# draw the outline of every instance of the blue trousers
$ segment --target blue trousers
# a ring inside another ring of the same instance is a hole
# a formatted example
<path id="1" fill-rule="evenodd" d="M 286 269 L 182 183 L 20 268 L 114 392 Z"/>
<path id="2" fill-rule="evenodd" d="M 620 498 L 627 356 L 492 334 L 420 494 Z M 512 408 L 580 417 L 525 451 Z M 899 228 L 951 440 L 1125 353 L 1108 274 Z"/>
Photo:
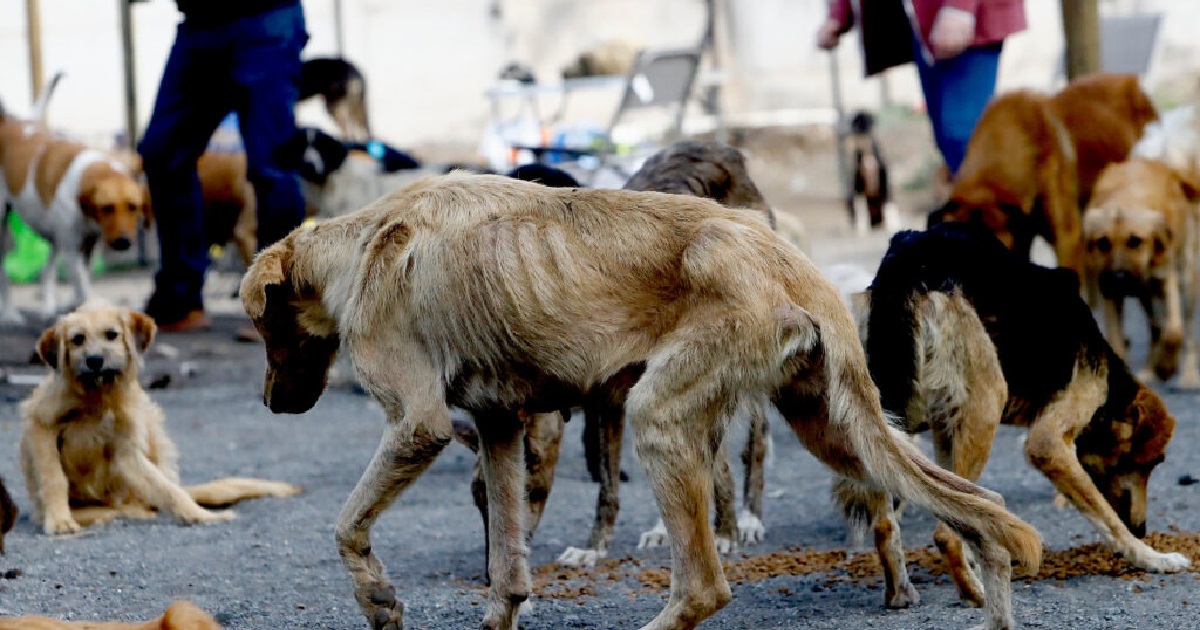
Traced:
<path id="1" fill-rule="evenodd" d="M 914 37 L 916 63 L 936 144 L 951 174 L 957 172 L 965 156 L 969 139 L 984 109 L 994 94 L 1002 43 L 968 48 L 958 56 L 929 64 L 922 54 L 920 44 Z"/>
<path id="2" fill-rule="evenodd" d="M 160 266 L 155 278 L 155 290 L 146 309 L 154 318 L 169 322 L 203 306 L 202 291 L 209 258 L 204 226 L 203 202 L 195 164 L 224 116 L 236 111 L 248 165 L 248 177 L 257 195 L 258 243 L 260 249 L 283 237 L 302 222 L 306 208 L 296 173 L 282 166 L 276 152 L 295 132 L 294 106 L 299 92 L 300 54 L 308 39 L 302 6 L 298 2 L 214 26 L 197 26 L 185 20 L 180 23 L 162 77 L 152 115 L 139 148 L 148 182 L 160 246 Z"/>

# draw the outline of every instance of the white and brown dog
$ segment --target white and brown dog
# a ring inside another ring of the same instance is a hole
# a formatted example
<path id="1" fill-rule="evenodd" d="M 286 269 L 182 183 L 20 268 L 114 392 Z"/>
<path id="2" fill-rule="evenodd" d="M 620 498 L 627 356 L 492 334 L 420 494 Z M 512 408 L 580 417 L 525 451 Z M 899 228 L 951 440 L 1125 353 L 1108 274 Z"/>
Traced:
<path id="1" fill-rule="evenodd" d="M 0 108 L 0 202 L 19 215 L 22 220 L 52 244 L 51 259 L 42 271 L 42 316 L 51 317 L 57 312 L 55 285 L 58 259 L 63 259 L 71 276 L 77 304 L 85 302 L 91 293 L 87 267 L 96 244 L 101 241 L 114 250 L 126 250 L 135 242 L 138 226 L 145 218 L 146 193 L 133 172 L 139 168 L 128 159 L 57 138 L 41 121 L 20 120 L 6 115 Z M 0 273 L 0 322 L 19 323 L 22 318 L 11 298 L 6 275 Z M 0 241 L 0 258 L 6 253 Z"/>

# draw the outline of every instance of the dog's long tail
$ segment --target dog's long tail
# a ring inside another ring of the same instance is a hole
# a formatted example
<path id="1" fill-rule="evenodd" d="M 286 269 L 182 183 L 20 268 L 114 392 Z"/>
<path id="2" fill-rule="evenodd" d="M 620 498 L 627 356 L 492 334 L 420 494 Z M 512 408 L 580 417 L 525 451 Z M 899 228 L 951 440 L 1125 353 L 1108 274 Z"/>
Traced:
<path id="1" fill-rule="evenodd" d="M 249 478 L 232 477 L 220 479 L 197 485 L 188 486 L 184 488 L 199 505 L 210 508 L 228 507 L 244 500 L 267 497 L 283 497 L 292 496 L 302 492 L 302 488 L 295 485 L 277 481 Z"/>
<path id="2" fill-rule="evenodd" d="M 830 422 L 841 429 L 837 434 L 845 436 L 849 447 L 865 469 L 857 480 L 883 489 L 893 496 L 926 508 L 968 540 L 992 540 L 1007 550 L 1018 563 L 1034 571 L 1040 565 L 1042 546 L 1039 532 L 1006 509 L 1001 496 L 942 469 L 926 457 L 897 429 L 888 424 L 866 374 L 851 375 L 853 362 L 829 360 Z M 852 506 L 846 505 L 847 513 L 853 514 Z"/>
<path id="3" fill-rule="evenodd" d="M 65 75 L 64 71 L 58 71 L 53 75 L 48 83 L 44 86 L 35 103 L 31 116 L 31 120 L 44 124 L 45 123 L 50 100 L 54 93 L 58 84 Z"/>

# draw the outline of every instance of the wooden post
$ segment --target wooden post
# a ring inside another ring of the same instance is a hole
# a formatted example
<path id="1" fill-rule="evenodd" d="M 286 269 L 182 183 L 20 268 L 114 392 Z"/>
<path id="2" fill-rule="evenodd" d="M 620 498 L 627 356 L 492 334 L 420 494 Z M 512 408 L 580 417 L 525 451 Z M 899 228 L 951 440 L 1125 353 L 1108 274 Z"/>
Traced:
<path id="1" fill-rule="evenodd" d="M 136 150 L 138 135 L 136 80 L 136 71 L 133 38 L 132 11 L 132 0 L 118 0 L 120 12 L 120 22 L 124 79 L 125 117 L 125 134 L 126 148 Z"/>
<path id="2" fill-rule="evenodd" d="M 343 9 L 342 0 L 334 0 L 333 4 L 335 36 L 335 44 L 337 53 L 339 57 L 345 57 L 344 40 Z"/>
<path id="3" fill-rule="evenodd" d="M 41 94 L 44 84 L 44 75 L 42 54 L 39 0 L 26 0 L 26 13 L 27 37 L 31 86 L 31 100 L 35 101 Z"/>
<path id="4" fill-rule="evenodd" d="M 1062 21 L 1066 47 L 1065 66 L 1068 81 L 1090 73 L 1101 71 L 1102 65 L 1098 0 L 1061 0 Z"/>

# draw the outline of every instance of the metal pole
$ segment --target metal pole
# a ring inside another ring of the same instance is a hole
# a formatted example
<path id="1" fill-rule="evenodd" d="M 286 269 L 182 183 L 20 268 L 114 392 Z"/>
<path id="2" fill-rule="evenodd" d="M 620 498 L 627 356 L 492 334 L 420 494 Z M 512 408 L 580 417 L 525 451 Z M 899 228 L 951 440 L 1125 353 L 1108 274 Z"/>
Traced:
<path id="1" fill-rule="evenodd" d="M 27 39 L 30 70 L 31 87 L 32 91 L 31 100 L 36 100 L 41 94 L 44 83 L 44 77 L 42 53 L 39 0 L 26 0 Z"/>
<path id="2" fill-rule="evenodd" d="M 850 189 L 850 183 L 848 169 L 848 161 L 843 140 L 844 120 L 845 116 L 842 96 L 838 58 L 838 48 L 829 51 L 829 56 L 832 96 L 836 117 L 835 139 L 837 152 L 838 172 L 841 193 L 843 198 L 847 197 Z"/>
<path id="3" fill-rule="evenodd" d="M 345 57 L 344 40 L 343 13 L 342 0 L 334 0 L 333 4 L 334 14 L 335 38 L 336 49 L 339 57 Z"/>
<path id="4" fill-rule="evenodd" d="M 1101 48 L 1099 22 L 1099 9 L 1097 0 L 1061 0 L 1062 23 L 1066 45 L 1066 54 L 1065 67 L 1068 80 L 1072 80 L 1081 76 L 1101 70 Z"/>
<path id="5" fill-rule="evenodd" d="M 120 22 L 124 78 L 125 116 L 125 140 L 126 148 L 133 150 L 137 147 L 138 134 L 136 79 L 136 74 L 133 36 L 132 13 L 132 0 L 118 0 L 120 12 Z"/>

